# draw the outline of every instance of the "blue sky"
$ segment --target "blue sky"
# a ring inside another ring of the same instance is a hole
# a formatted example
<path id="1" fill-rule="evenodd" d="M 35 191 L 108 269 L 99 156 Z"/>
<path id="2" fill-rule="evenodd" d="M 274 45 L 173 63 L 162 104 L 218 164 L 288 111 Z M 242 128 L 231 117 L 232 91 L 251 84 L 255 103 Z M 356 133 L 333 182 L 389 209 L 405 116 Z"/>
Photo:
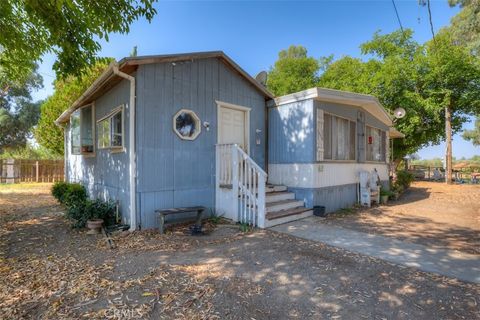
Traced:
<path id="1" fill-rule="evenodd" d="M 128 55 L 134 46 L 138 46 L 138 55 L 174 53 L 214 50 L 223 50 L 249 73 L 253 75 L 262 70 L 266 70 L 275 62 L 279 51 L 293 44 L 306 46 L 310 55 L 317 57 L 333 54 L 338 58 L 344 55 L 360 56 L 359 45 L 370 39 L 374 31 L 390 32 L 400 28 L 391 0 L 382 1 L 190 1 L 162 1 L 156 5 L 158 14 L 150 24 L 143 20 L 133 23 L 129 35 L 112 35 L 108 43 L 102 42 L 101 56 L 109 56 L 118 59 Z M 426 7 L 419 7 L 417 0 L 405 1 L 395 0 L 403 27 L 414 29 L 416 40 L 423 42 L 431 38 Z M 458 9 L 449 7 L 446 0 L 432 1 L 432 10 L 435 30 L 448 24 L 451 17 L 457 13 Z M 44 78 L 45 88 L 35 94 L 35 98 L 44 98 L 52 93 L 53 72 L 51 68 L 55 57 L 47 54 L 39 69 Z M 480 149 L 465 141 L 460 136 L 455 136 L 453 151 L 457 158 L 480 154 Z M 444 150 L 444 145 L 423 148 L 419 153 L 422 158 L 442 157 Z M 474 125 L 470 123 L 465 128 L 470 128 Z"/>

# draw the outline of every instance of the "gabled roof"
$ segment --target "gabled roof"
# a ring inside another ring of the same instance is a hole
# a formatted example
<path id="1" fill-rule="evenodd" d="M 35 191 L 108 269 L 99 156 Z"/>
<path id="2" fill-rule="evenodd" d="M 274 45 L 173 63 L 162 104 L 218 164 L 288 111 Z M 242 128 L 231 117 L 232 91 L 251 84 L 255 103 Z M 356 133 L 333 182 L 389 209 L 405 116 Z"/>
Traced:
<path id="1" fill-rule="evenodd" d="M 375 96 L 368 95 L 331 89 L 317 87 L 295 93 L 279 97 L 274 99 L 274 103 L 271 103 L 270 106 L 277 106 L 304 100 L 311 99 L 348 105 L 360 107 L 374 116 L 385 124 L 389 126 L 393 125 L 391 116 L 387 112 Z"/>
<path id="2" fill-rule="evenodd" d="M 128 74 L 135 72 L 139 65 L 159 63 L 171 63 L 192 60 L 215 58 L 219 59 L 236 72 L 246 80 L 265 96 L 266 99 L 272 99 L 275 97 L 268 90 L 245 71 L 222 51 L 212 51 L 208 52 L 200 52 L 176 54 L 158 55 L 131 57 L 124 58 L 117 62 L 113 62 L 93 83 L 67 110 L 63 112 L 55 122 L 58 124 L 68 121 L 71 114 L 78 108 L 94 101 L 105 92 L 114 86 L 123 79 L 114 73 L 114 68 Z"/>

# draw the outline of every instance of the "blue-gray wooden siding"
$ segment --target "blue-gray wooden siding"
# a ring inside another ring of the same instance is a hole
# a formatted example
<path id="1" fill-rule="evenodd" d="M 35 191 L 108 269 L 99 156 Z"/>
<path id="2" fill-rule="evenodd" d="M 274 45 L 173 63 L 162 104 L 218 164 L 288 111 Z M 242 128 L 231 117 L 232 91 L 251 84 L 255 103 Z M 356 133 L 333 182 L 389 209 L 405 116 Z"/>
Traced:
<path id="1" fill-rule="evenodd" d="M 67 148 L 66 152 L 67 162 L 67 180 L 71 182 L 79 182 L 86 186 L 91 198 L 97 198 L 110 199 L 115 201 L 119 200 L 120 210 L 126 223 L 130 223 L 129 184 L 129 160 L 128 151 L 113 153 L 107 149 L 98 149 L 98 133 L 95 127 L 95 155 L 96 156 L 71 155 L 70 134 L 68 125 L 66 129 L 67 141 Z M 111 89 L 95 101 L 95 126 L 97 120 L 108 114 L 115 108 L 123 104 L 124 106 L 124 147 L 128 150 L 129 122 L 129 110 L 128 106 L 129 98 L 129 90 L 130 86 L 128 81 L 124 80 Z"/>
<path id="2" fill-rule="evenodd" d="M 269 163 L 275 164 L 284 163 L 310 163 L 315 162 L 316 152 L 315 148 L 314 115 L 314 104 L 312 99 L 291 103 L 268 109 L 268 135 L 269 139 L 268 148 Z"/>
<path id="3" fill-rule="evenodd" d="M 269 144 L 269 163 L 274 164 L 297 163 L 316 163 L 316 112 L 317 108 L 321 108 L 326 112 L 356 121 L 357 121 L 360 112 L 365 115 L 365 124 L 379 128 L 388 132 L 388 126 L 384 124 L 379 120 L 359 107 L 320 101 L 310 99 L 268 108 Z M 357 146 L 358 162 L 364 162 L 365 157 L 364 152 L 364 138 L 359 137 Z M 365 131 L 360 128 L 356 132 L 361 134 Z"/>
<path id="4" fill-rule="evenodd" d="M 314 206 L 325 206 L 327 214 L 344 208 L 349 208 L 357 203 L 357 194 L 358 184 L 354 183 L 354 184 L 339 185 L 320 188 L 288 188 L 288 191 L 294 192 L 297 200 L 303 200 L 306 207 L 311 208 Z M 383 188 L 389 189 L 389 181 L 381 181 L 382 187 Z"/>
<path id="5" fill-rule="evenodd" d="M 158 225 L 155 209 L 202 205 L 213 209 L 215 202 L 215 145 L 217 141 L 217 106 L 215 100 L 231 103 L 251 108 L 250 127 L 250 155 L 260 166 L 265 167 L 265 97 L 241 76 L 216 58 L 211 58 L 173 64 L 169 63 L 141 65 L 137 71 L 137 137 L 137 166 L 138 170 L 137 211 L 142 228 L 152 228 Z M 202 126 L 202 132 L 195 141 L 181 140 L 173 131 L 173 116 L 179 109 L 192 109 L 203 122 L 210 122 L 209 132 Z M 257 138 L 261 144 L 256 144 Z M 257 134 L 256 129 L 262 130 Z"/>
<path id="6" fill-rule="evenodd" d="M 269 142 L 269 164 L 313 163 L 317 162 L 316 157 L 316 113 L 318 107 L 326 112 L 346 118 L 357 122 L 357 162 L 365 162 L 365 129 L 362 124 L 373 126 L 387 131 L 388 127 L 379 120 L 359 107 L 320 101 L 310 99 L 268 108 Z M 304 200 L 306 206 L 310 208 L 316 205 L 326 206 L 326 212 L 331 212 L 354 205 L 357 200 L 357 184 L 349 184 L 318 188 L 289 188 L 289 191 L 294 192 L 297 199 Z M 382 181 L 383 186 L 388 188 L 388 181 Z"/>

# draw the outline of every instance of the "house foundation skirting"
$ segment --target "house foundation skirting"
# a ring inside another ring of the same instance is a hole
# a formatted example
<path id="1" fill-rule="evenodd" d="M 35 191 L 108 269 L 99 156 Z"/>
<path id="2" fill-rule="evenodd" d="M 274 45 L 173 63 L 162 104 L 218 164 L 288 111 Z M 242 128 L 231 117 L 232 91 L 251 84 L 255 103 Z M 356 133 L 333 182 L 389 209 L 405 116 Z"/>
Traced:
<path id="1" fill-rule="evenodd" d="M 288 187 L 288 190 L 295 193 L 296 199 L 304 200 L 306 207 L 311 208 L 314 206 L 325 206 L 327 213 L 336 211 L 343 208 L 349 208 L 358 203 L 357 195 L 358 185 L 356 182 L 351 184 L 341 185 L 318 188 L 304 188 Z M 388 188 L 389 181 L 381 180 L 382 188 Z"/>

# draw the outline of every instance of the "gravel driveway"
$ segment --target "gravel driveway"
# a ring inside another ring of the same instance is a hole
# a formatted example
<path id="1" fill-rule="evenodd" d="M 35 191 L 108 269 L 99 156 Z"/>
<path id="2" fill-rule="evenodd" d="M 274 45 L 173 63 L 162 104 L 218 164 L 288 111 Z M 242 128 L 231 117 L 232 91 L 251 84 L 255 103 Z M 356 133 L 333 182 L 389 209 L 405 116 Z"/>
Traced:
<path id="1" fill-rule="evenodd" d="M 230 226 L 218 227 L 208 236 L 198 237 L 188 236 L 179 231 L 163 235 L 153 232 L 144 232 L 118 235 L 113 238 L 118 248 L 110 250 L 101 236 L 87 236 L 85 232 L 70 229 L 62 216 L 62 209 L 48 196 L 48 185 L 41 188 L 21 188 L 12 191 L 0 188 L 0 239 L 1 243 L 0 270 L 0 319 L 77 319 L 81 317 L 92 319 L 114 318 L 119 319 L 303 319 L 308 318 L 323 319 L 480 319 L 480 286 L 467 283 L 390 264 L 379 260 L 316 243 L 269 231 L 242 233 Z"/>
<path id="2" fill-rule="evenodd" d="M 415 182 L 401 197 L 399 201 L 391 201 L 387 206 L 379 206 L 369 209 L 347 210 L 340 211 L 326 219 L 325 223 L 364 232 L 398 238 L 405 241 L 422 244 L 431 248 L 449 249 L 462 251 L 467 253 L 480 254 L 480 185 L 448 185 L 438 182 Z"/>

